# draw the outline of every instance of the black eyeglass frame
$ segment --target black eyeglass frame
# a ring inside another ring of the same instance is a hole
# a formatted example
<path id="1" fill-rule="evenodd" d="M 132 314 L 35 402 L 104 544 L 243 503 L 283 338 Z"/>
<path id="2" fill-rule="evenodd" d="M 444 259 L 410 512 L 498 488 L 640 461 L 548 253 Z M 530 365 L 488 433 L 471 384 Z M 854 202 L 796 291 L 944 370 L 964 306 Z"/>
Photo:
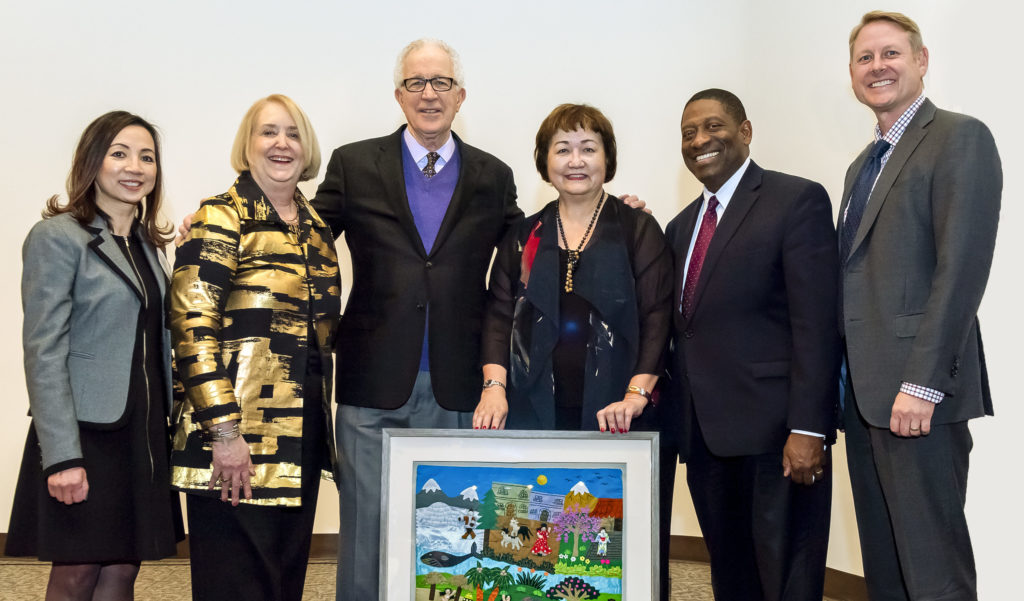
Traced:
<path id="1" fill-rule="evenodd" d="M 408 78 L 402 81 L 403 86 L 408 92 L 416 93 L 424 91 L 428 83 L 435 92 L 448 92 L 458 84 L 453 77 L 441 76 L 437 76 L 429 79 L 423 78 Z"/>

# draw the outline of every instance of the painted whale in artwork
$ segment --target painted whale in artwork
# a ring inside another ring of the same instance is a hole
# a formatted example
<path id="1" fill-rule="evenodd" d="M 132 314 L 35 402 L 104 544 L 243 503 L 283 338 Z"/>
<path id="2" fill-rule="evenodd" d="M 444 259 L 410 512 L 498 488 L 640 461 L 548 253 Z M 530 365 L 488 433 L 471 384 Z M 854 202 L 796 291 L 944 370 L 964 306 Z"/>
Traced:
<path id="1" fill-rule="evenodd" d="M 431 551 L 423 555 L 420 559 L 424 564 L 434 567 L 451 567 L 459 564 L 473 557 L 478 557 L 482 556 L 477 552 L 476 542 L 471 545 L 470 554 L 462 555 L 452 555 L 448 553 L 440 551 Z"/>

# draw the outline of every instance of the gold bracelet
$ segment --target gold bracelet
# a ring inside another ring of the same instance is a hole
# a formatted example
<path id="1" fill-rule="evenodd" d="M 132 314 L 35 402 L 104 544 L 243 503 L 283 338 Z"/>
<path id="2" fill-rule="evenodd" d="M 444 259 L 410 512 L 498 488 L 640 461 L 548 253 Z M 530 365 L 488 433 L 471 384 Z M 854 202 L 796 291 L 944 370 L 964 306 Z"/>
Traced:
<path id="1" fill-rule="evenodd" d="M 627 393 L 634 393 L 642 396 L 648 401 L 652 401 L 652 393 L 644 388 L 639 386 L 633 385 L 629 385 L 627 388 Z"/>

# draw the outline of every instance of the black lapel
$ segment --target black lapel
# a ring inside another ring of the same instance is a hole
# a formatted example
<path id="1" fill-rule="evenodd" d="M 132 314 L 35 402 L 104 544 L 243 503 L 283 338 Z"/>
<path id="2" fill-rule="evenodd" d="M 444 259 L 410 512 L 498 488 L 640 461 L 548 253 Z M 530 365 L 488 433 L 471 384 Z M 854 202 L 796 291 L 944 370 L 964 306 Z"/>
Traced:
<path id="1" fill-rule="evenodd" d="M 700 311 L 700 300 L 709 280 L 713 275 L 716 265 L 724 250 L 740 227 L 758 197 L 763 174 L 763 170 L 752 161 L 739 183 L 723 214 L 710 243 L 702 265 L 694 296 L 694 307 L 691 319 Z"/>
<path id="2" fill-rule="evenodd" d="M 425 258 L 427 254 L 420 235 L 411 212 L 405 186 L 402 160 L 405 150 L 402 137 L 406 126 L 402 125 L 398 131 L 384 139 L 379 147 L 376 162 L 382 186 L 385 191 L 385 202 L 390 203 L 394 212 L 416 250 Z"/>
<path id="3" fill-rule="evenodd" d="M 674 231 L 674 239 L 670 241 L 674 252 L 675 262 L 673 308 L 673 316 L 677 323 L 677 327 L 681 328 L 685 325 L 681 310 L 682 289 L 685 283 L 683 276 L 690 242 L 692 239 L 698 216 L 701 210 L 704 195 L 700 195 L 680 214 L 687 216 Z"/>
<path id="4" fill-rule="evenodd" d="M 435 240 L 431 253 L 440 248 L 463 214 L 464 206 L 474 194 L 482 165 L 480 153 L 476 149 L 464 144 L 453 131 L 452 135 L 455 140 L 460 159 L 460 171 L 456 186 Z"/>
<path id="5" fill-rule="evenodd" d="M 105 220 L 98 214 L 89 226 L 83 226 L 95 237 L 86 245 L 93 252 L 121 279 L 132 289 L 141 302 L 143 301 L 143 294 L 140 288 L 140 284 L 136 279 L 133 271 L 123 253 L 118 247 L 118 242 L 114 239 L 107 226 Z"/>

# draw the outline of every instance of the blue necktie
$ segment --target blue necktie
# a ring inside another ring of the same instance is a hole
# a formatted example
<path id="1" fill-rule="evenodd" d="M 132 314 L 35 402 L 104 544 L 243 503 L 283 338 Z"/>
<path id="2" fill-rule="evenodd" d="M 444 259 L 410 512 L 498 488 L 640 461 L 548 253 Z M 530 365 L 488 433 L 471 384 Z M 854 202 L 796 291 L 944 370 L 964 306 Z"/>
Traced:
<path id="1" fill-rule="evenodd" d="M 867 202 L 876 180 L 881 170 L 881 158 L 891 146 L 887 141 L 880 139 L 873 146 L 858 175 L 852 190 L 850 200 L 841 230 L 840 247 L 840 261 L 844 266 L 848 259 L 854 239 L 862 219 Z"/>

